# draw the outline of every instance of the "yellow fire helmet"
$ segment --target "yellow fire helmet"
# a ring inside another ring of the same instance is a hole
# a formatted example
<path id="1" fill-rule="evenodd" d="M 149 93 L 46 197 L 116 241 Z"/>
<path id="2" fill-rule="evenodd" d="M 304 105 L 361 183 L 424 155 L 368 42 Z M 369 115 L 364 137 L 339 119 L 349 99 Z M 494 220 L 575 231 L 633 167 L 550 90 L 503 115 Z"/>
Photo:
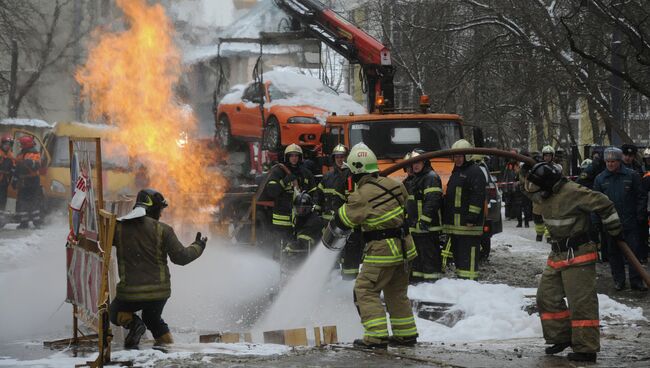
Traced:
<path id="1" fill-rule="evenodd" d="M 376 155 L 374 153 L 368 146 L 363 143 L 358 143 L 351 149 L 347 159 L 347 164 L 350 169 L 352 174 L 374 173 L 379 171 Z"/>
<path id="2" fill-rule="evenodd" d="M 461 139 L 457 141 L 450 147 L 453 149 L 470 148 L 474 148 L 474 146 L 468 141 L 464 139 Z M 467 155 L 465 155 L 465 161 L 469 161 L 470 159 L 471 158 Z"/>
<path id="3" fill-rule="evenodd" d="M 555 155 L 555 151 L 553 147 L 549 145 L 547 145 L 542 148 L 542 155 L 549 154 Z"/>
<path id="4" fill-rule="evenodd" d="M 334 147 L 331 154 L 332 156 L 337 155 L 347 155 L 348 150 L 347 149 L 343 144 L 338 144 L 338 145 Z"/>

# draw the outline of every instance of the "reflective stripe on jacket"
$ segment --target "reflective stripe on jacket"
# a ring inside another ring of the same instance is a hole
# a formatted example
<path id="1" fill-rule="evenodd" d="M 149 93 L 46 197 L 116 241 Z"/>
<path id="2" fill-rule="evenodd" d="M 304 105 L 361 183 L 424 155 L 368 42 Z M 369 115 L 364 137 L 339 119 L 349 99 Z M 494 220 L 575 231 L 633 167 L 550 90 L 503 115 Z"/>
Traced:
<path id="1" fill-rule="evenodd" d="M 365 175 L 358 183 L 357 189 L 349 195 L 347 203 L 341 206 L 337 214 L 337 219 L 340 223 L 349 228 L 360 227 L 365 232 L 379 230 L 402 228 L 406 216 L 404 206 L 408 197 L 408 194 L 404 185 L 390 178 Z M 365 245 L 363 262 L 377 266 L 393 266 L 415 258 L 417 254 L 413 240 L 410 235 L 405 235 L 404 239 L 392 238 L 370 241 Z M 381 188 L 386 188 L 388 192 Z"/>
<path id="2" fill-rule="evenodd" d="M 425 166 L 420 173 L 415 174 L 413 185 L 413 199 L 415 202 L 415 206 L 417 213 L 417 218 L 415 223 L 411 223 L 410 231 L 414 233 L 424 233 L 442 230 L 441 220 L 442 194 L 442 185 L 440 177 L 428 166 Z M 430 225 L 426 228 L 421 230 L 420 225 L 424 223 Z"/>
<path id="3" fill-rule="evenodd" d="M 486 181 L 485 176 L 481 169 L 474 163 L 467 161 L 461 167 L 455 166 L 447 185 L 444 203 L 443 220 L 444 226 L 444 231 L 449 234 L 464 235 L 473 235 L 478 236 L 482 235 L 485 214 L 484 209 L 486 194 Z M 472 224 L 475 226 L 469 226 L 466 224 Z"/>

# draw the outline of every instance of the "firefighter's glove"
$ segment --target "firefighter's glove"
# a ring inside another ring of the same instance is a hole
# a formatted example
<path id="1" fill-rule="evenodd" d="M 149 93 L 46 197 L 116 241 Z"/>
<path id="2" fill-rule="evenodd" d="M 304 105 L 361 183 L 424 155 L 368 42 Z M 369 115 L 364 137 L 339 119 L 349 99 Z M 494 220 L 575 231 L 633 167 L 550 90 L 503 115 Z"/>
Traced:
<path id="1" fill-rule="evenodd" d="M 200 246 L 202 250 L 204 250 L 206 246 L 208 238 L 206 237 L 202 237 L 202 236 L 201 232 L 197 232 L 196 236 L 195 241 L 194 243 Z"/>
<path id="2" fill-rule="evenodd" d="M 290 185 L 294 182 L 293 181 L 297 180 L 297 176 L 293 174 L 289 174 L 285 176 L 283 180 L 285 185 Z"/>

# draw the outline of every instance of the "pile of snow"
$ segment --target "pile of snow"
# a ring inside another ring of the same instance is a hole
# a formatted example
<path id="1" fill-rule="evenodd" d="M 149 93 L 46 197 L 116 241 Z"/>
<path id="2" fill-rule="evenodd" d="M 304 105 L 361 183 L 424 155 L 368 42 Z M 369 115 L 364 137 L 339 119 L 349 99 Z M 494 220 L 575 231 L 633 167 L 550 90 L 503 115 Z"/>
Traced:
<path id="1" fill-rule="evenodd" d="M 263 76 L 264 81 L 269 81 L 276 88 L 283 92 L 288 97 L 270 101 L 264 105 L 268 112 L 272 106 L 312 106 L 327 111 L 321 115 L 316 116 L 323 125 L 327 116 L 331 113 L 335 113 L 339 115 L 346 115 L 351 113 L 358 114 L 364 114 L 368 112 L 363 106 L 354 101 L 350 95 L 343 93 L 337 93 L 323 83 L 320 79 L 300 73 L 297 68 L 289 67 L 276 67 L 274 70 L 264 73 Z M 220 103 L 225 104 L 240 103 L 246 85 L 237 85 L 232 88 L 230 92 L 223 97 Z"/>
<path id="2" fill-rule="evenodd" d="M 475 341 L 493 339 L 517 338 L 542 336 L 540 319 L 537 315 L 530 315 L 522 308 L 532 302 L 525 295 L 522 290 L 502 284 L 481 284 L 475 281 L 452 279 L 443 279 L 433 284 L 420 284 L 409 288 L 409 298 L 425 301 L 454 304 L 450 309 L 450 313 L 457 310 L 464 312 L 464 317 L 451 328 L 441 324 L 420 318 L 416 320 L 421 341 Z"/>

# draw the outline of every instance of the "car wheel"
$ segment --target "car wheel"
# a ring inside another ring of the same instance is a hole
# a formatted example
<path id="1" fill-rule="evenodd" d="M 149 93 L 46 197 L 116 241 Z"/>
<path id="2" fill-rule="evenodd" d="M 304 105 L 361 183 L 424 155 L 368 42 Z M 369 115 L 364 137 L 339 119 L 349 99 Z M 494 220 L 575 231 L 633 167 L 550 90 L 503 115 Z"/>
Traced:
<path id="1" fill-rule="evenodd" d="M 271 116 L 267 121 L 267 124 L 264 130 L 263 139 L 263 148 L 272 151 L 279 151 L 281 147 L 281 140 L 279 122 L 275 117 Z"/>
<path id="2" fill-rule="evenodd" d="M 230 148 L 232 145 L 232 137 L 228 117 L 225 115 L 221 115 L 218 120 L 215 126 L 215 139 L 218 145 L 219 145 L 223 148 Z"/>

